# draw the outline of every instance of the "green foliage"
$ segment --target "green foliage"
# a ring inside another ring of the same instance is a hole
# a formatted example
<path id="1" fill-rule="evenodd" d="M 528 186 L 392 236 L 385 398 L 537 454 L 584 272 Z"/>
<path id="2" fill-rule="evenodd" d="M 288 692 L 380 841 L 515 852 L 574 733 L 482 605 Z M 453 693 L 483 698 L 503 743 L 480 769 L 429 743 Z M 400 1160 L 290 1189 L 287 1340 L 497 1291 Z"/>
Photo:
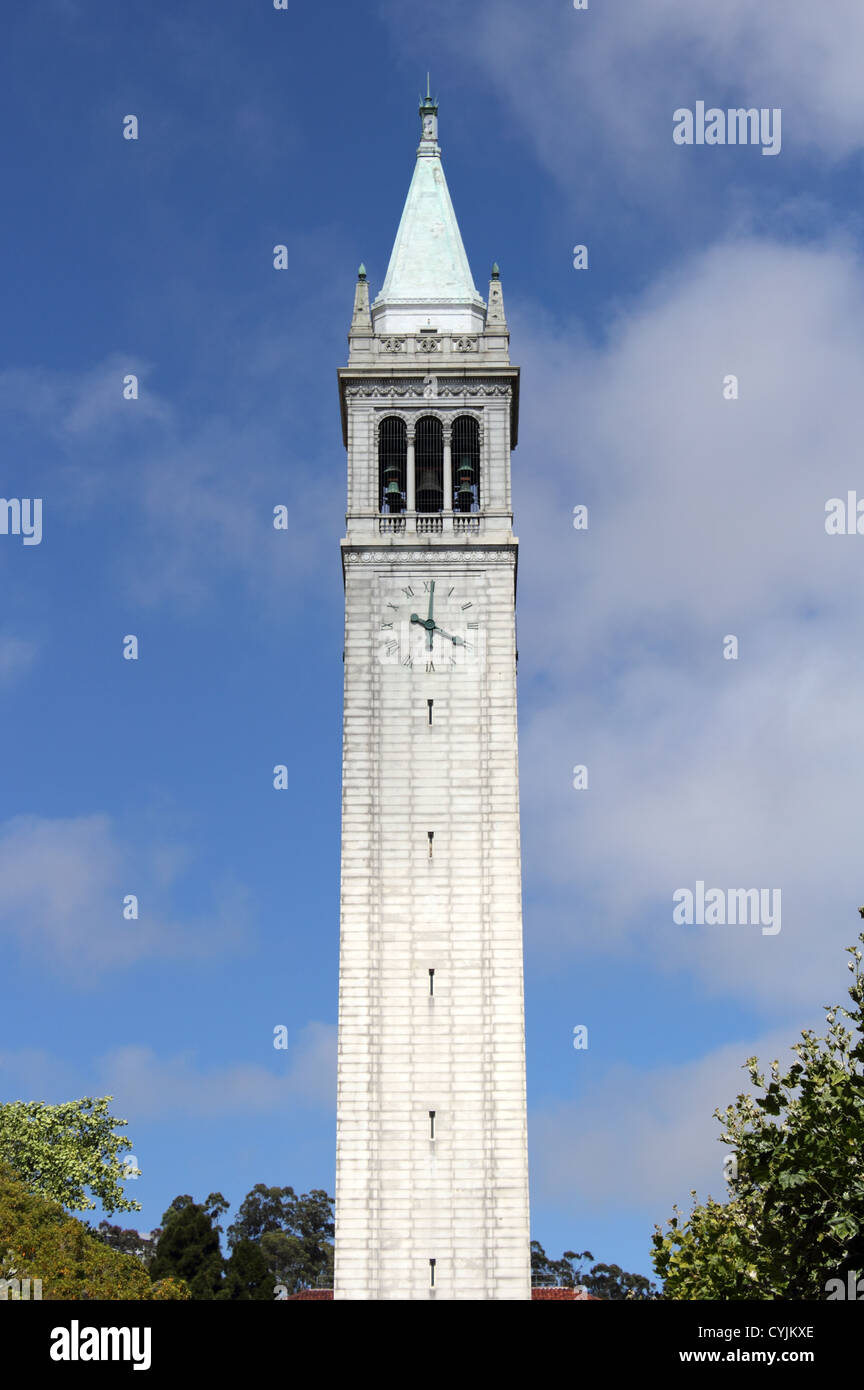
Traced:
<path id="1" fill-rule="evenodd" d="M 122 1300 L 189 1299 L 189 1292 L 176 1280 L 153 1285 L 140 1261 L 111 1247 L 92 1233 L 85 1224 L 68 1215 L 59 1203 L 30 1192 L 7 1165 L 0 1164 L 0 1251 L 5 1252 L 0 1262 L 0 1277 L 42 1280 L 42 1300 Z"/>
<path id="2" fill-rule="evenodd" d="M 565 1251 L 560 1260 L 550 1260 L 539 1241 L 531 1241 L 531 1267 L 532 1283 L 536 1286 L 583 1287 L 598 1298 L 613 1301 L 650 1299 L 656 1296 L 655 1288 L 646 1277 L 625 1272 L 617 1265 L 594 1264 L 588 1272 L 581 1269 L 582 1261 L 594 1259 L 590 1251 L 581 1252 Z"/>
<path id="3" fill-rule="evenodd" d="M 188 1287 L 184 1281 L 173 1276 L 169 1276 L 151 1285 L 151 1291 L 149 1295 L 149 1301 L 185 1300 L 189 1301 L 192 1296 Z"/>
<path id="4" fill-rule="evenodd" d="M 664 1296 L 675 1299 L 823 1299 L 827 1281 L 864 1269 L 864 986 L 861 949 L 849 946 L 852 1008 L 826 1006 L 827 1033 L 823 1039 L 807 1029 L 793 1049 L 798 1058 L 782 1075 L 777 1061 L 763 1074 L 755 1057 L 744 1063 L 757 1094 L 739 1094 L 734 1105 L 713 1113 L 725 1128 L 720 1141 L 734 1149 L 737 1172 L 730 1184 L 730 1201 L 696 1204 L 685 1221 L 676 1208 L 666 1235 L 656 1226 L 653 1238 L 655 1272 L 664 1279 Z M 847 1029 L 838 1015 L 855 1025 Z"/>
<path id="5" fill-rule="evenodd" d="M 617 1264 L 609 1265 L 600 1263 L 594 1265 L 582 1281 L 588 1292 L 601 1299 L 613 1301 L 636 1300 L 647 1300 L 659 1297 L 656 1287 L 646 1276 L 624 1272 Z"/>
<path id="6" fill-rule="evenodd" d="M 107 1109 L 111 1096 L 98 1099 L 87 1098 L 58 1105 L 17 1101 L 0 1105 L 0 1160 L 8 1163 L 28 1189 L 76 1210 L 95 1209 L 97 1203 L 88 1197 L 85 1188 L 89 1188 L 107 1212 L 140 1210 L 140 1204 L 125 1197 L 120 1182 L 141 1171 L 126 1168 L 120 1156 L 132 1148 L 129 1140 L 112 1132 L 128 1123 L 110 1116 Z"/>
<path id="7" fill-rule="evenodd" d="M 113 1249 L 135 1256 L 147 1267 L 155 1254 L 157 1232 L 150 1233 L 148 1238 L 135 1229 L 113 1225 L 104 1220 L 95 1228 L 87 1226 L 94 1237 L 101 1240 Z"/>
<path id="8" fill-rule="evenodd" d="M 285 1284 L 291 1293 L 310 1287 L 333 1286 L 333 1199 L 322 1189 L 298 1196 L 291 1187 L 280 1188 L 257 1184 L 240 1205 L 236 1221 L 228 1228 L 228 1244 L 232 1249 L 242 1240 L 258 1242 L 273 1282 Z"/>
<path id="9" fill-rule="evenodd" d="M 156 1252 L 150 1266 L 150 1275 L 155 1282 L 172 1277 L 182 1280 L 188 1286 L 192 1299 L 209 1300 L 215 1298 L 221 1287 L 224 1262 L 220 1249 L 218 1227 L 214 1224 L 212 1208 L 208 1213 L 206 1206 L 194 1203 L 189 1196 L 177 1197 L 163 1216 Z"/>
<path id="10" fill-rule="evenodd" d="M 257 1243 L 250 1240 L 240 1240 L 235 1244 L 226 1268 L 225 1281 L 216 1298 L 228 1300 L 271 1300 L 274 1295 L 274 1279 L 268 1267 L 268 1262 Z"/>

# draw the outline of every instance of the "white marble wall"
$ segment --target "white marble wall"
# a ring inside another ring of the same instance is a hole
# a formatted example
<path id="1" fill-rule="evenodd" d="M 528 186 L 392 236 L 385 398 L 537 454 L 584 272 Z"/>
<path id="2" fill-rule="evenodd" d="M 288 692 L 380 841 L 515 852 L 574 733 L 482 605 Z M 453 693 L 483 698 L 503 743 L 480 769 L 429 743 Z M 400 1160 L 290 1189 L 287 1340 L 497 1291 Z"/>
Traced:
<path id="1" fill-rule="evenodd" d="M 410 542 L 350 549 L 345 549 L 346 609 L 335 1295 L 336 1299 L 528 1299 L 530 1291 L 514 612 L 515 542 L 486 550 L 470 543 L 423 546 Z M 430 673 L 382 663 L 379 628 L 385 598 L 408 582 L 418 590 L 432 576 L 439 594 L 451 586 L 470 596 L 485 642 L 484 660 Z M 435 1110 L 435 1139 L 430 1138 L 429 1110 Z M 436 1259 L 434 1291 L 430 1283 L 430 1257 Z M 429 858 L 428 831 L 434 830 L 433 858 Z M 434 968 L 434 998 L 429 993 L 429 969 Z M 431 727 L 426 699 L 435 699 Z"/>

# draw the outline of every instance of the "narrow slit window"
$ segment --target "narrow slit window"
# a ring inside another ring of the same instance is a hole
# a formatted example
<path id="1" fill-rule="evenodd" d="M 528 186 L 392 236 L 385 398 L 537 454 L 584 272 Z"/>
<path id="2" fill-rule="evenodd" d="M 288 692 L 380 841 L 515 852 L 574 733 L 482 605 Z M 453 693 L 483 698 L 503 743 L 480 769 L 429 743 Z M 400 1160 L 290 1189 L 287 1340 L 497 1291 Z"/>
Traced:
<path id="1" fill-rule="evenodd" d="M 435 1271 L 436 1261 L 434 1258 L 430 1258 L 429 1262 L 430 1270 L 430 1287 L 434 1287 L 435 1283 Z"/>
<path id="2" fill-rule="evenodd" d="M 428 722 L 431 727 L 433 720 L 433 703 L 434 703 L 432 699 L 427 699 L 428 713 Z"/>
<path id="3" fill-rule="evenodd" d="M 434 831 L 427 831 L 428 839 L 428 844 L 429 848 L 428 851 L 429 859 L 431 860 L 433 856 L 433 849 Z"/>
<path id="4" fill-rule="evenodd" d="M 434 996 L 434 980 L 435 972 L 434 968 L 429 968 L 428 975 L 429 973 L 429 992 L 430 996 Z"/>
<path id="5" fill-rule="evenodd" d="M 430 1127 L 430 1139 L 435 1140 L 435 1119 L 436 1113 L 433 1109 L 429 1111 Z"/>

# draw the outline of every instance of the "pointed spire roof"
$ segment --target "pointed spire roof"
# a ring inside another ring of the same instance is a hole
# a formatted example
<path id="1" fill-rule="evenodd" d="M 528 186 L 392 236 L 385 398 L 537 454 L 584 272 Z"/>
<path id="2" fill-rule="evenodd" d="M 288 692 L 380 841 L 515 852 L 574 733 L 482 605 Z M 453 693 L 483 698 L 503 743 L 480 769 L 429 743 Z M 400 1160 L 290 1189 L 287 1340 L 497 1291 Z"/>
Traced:
<path id="1" fill-rule="evenodd" d="M 432 325 L 469 329 L 481 328 L 486 304 L 476 290 L 444 174 L 437 137 L 437 103 L 430 95 L 427 77 L 427 94 L 419 106 L 422 134 L 413 175 L 382 290 L 371 307 L 376 331 L 417 330 L 431 320 Z"/>

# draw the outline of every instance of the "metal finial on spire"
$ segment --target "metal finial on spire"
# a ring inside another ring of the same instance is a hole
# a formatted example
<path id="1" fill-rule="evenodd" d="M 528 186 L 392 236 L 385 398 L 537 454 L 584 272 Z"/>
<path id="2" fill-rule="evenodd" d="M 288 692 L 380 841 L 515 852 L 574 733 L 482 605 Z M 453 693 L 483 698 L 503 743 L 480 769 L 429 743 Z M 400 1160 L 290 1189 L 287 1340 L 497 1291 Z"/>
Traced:
<path id="1" fill-rule="evenodd" d="M 430 74 L 431 73 L 427 72 L 427 90 L 424 97 L 421 93 L 420 100 L 420 111 L 421 115 L 428 113 L 433 115 L 437 115 L 438 106 L 437 97 L 434 100 L 431 95 Z"/>
<path id="2" fill-rule="evenodd" d="M 365 281 L 367 278 L 367 274 L 365 266 L 361 261 L 358 272 L 358 280 Z"/>

